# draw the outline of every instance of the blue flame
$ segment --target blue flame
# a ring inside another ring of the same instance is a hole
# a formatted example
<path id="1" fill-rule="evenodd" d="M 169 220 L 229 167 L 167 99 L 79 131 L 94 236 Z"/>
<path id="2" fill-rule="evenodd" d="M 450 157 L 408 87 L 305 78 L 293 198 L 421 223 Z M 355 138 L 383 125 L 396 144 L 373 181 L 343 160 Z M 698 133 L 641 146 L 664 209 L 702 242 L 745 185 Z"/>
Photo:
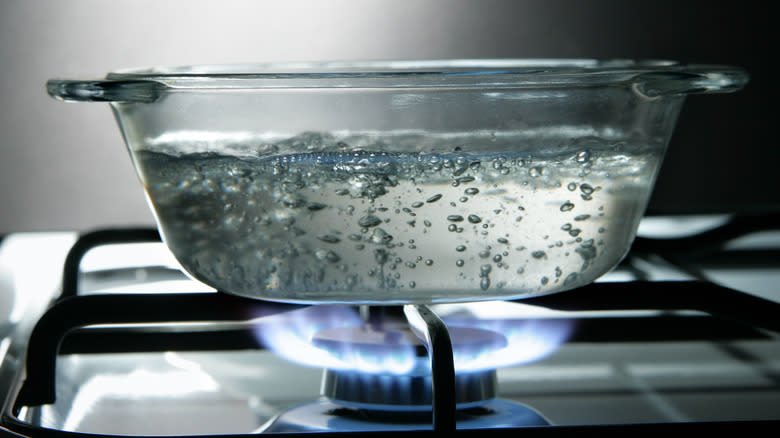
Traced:
<path id="1" fill-rule="evenodd" d="M 259 319 L 255 331 L 257 338 L 268 348 L 289 361 L 307 366 L 337 370 L 351 370 L 374 374 L 400 374 L 420 373 L 420 369 L 429 370 L 430 364 L 428 358 L 417 358 L 413 347 L 395 345 L 385 350 L 374 348 L 367 349 L 351 346 L 349 342 L 340 343 L 338 347 L 327 349 L 316 347 L 312 341 L 315 334 L 323 330 L 344 327 L 359 327 L 366 324 L 353 307 L 322 305 L 302 309 Z M 487 319 L 471 316 L 463 317 L 443 318 L 448 325 L 491 330 L 504 336 L 508 343 L 500 348 L 488 345 L 483 348 L 476 348 L 472 345 L 459 346 L 457 337 L 452 339 L 455 368 L 457 372 L 468 372 L 499 368 L 526 363 L 541 359 L 553 352 L 567 340 L 572 331 L 572 321 L 562 318 Z"/>
<path id="2" fill-rule="evenodd" d="M 260 319 L 255 331 L 257 337 L 265 346 L 284 358 L 293 362 L 308 366 L 338 370 L 354 370 L 369 373 L 407 374 L 416 366 L 414 348 L 407 346 L 399 346 L 387 351 L 366 350 L 350 347 L 348 342 L 333 350 L 328 350 L 316 347 L 312 342 L 314 335 L 322 330 L 343 327 L 359 327 L 365 323 L 352 307 L 335 306 L 313 306 L 303 309 Z"/>
<path id="3" fill-rule="evenodd" d="M 508 343 L 503 348 L 475 350 L 453 348 L 453 352 L 456 372 L 468 372 L 499 368 L 523 364 L 542 359 L 556 350 L 562 343 L 566 342 L 572 331 L 572 322 L 566 319 L 558 318 L 547 318 L 543 319 L 504 319 L 492 320 L 468 319 L 444 320 L 451 326 L 458 325 L 468 327 L 490 330 L 500 333 L 506 337 Z M 457 344 L 457 340 L 453 339 L 453 344 Z"/>

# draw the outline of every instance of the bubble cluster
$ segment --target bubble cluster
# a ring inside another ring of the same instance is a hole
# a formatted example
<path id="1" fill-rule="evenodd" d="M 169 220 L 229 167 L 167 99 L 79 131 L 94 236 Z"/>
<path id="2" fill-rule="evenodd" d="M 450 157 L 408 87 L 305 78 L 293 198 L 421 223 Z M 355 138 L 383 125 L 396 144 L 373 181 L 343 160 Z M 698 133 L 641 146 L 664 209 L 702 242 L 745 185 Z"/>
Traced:
<path id="1" fill-rule="evenodd" d="M 224 291 L 251 296 L 304 301 L 424 301 L 429 297 L 451 296 L 455 300 L 491 299 L 547 293 L 588 283 L 620 260 L 647 198 L 646 182 L 652 177 L 652 155 L 611 154 L 610 143 L 591 138 L 586 142 L 563 143 L 560 156 L 533 157 L 522 147 L 505 149 L 519 152 L 490 153 L 467 145 L 453 152 L 394 152 L 391 143 L 373 151 L 367 147 L 350 151 L 351 145 L 366 141 L 338 140 L 325 135 L 306 134 L 271 146 L 254 146 L 257 156 L 229 156 L 207 152 L 174 156 L 154 151 L 135 151 L 148 191 L 167 242 L 181 263 L 193 276 Z"/>

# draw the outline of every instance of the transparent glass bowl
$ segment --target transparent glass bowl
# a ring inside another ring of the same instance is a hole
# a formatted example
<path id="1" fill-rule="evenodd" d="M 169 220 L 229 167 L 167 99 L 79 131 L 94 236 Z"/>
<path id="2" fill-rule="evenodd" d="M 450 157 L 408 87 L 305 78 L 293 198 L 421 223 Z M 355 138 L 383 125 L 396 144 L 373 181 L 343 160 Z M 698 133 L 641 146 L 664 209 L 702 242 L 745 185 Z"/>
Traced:
<path id="1" fill-rule="evenodd" d="M 110 102 L 166 243 L 189 275 L 226 293 L 285 302 L 387 304 L 513 299 L 557 292 L 588 284 L 617 265 L 632 243 L 683 101 L 688 94 L 736 91 L 747 83 L 747 73 L 736 67 L 680 64 L 666 61 L 590 60 L 455 60 L 447 61 L 210 66 L 114 72 L 102 80 L 50 80 L 48 92 L 59 100 Z"/>

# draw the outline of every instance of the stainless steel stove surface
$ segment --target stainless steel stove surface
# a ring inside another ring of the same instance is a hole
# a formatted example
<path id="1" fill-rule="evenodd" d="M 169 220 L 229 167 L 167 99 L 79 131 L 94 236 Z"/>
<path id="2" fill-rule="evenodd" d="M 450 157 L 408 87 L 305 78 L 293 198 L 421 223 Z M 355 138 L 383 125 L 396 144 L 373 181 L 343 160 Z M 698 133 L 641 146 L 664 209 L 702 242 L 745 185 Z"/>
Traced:
<path id="1" fill-rule="evenodd" d="M 780 416 L 780 238 L 777 217 L 712 217 L 646 218 L 630 255 L 617 269 L 585 289 L 525 301 L 458 304 L 379 309 L 344 306 L 297 306 L 259 302 L 218 293 L 182 275 L 171 255 L 150 230 L 119 230 L 80 237 L 73 233 L 9 234 L 0 244 L 0 392 L 4 400 L 0 436 L 60 436 L 60 431 L 111 436 L 229 435 L 390 430 L 429 431 L 452 423 L 460 433 L 469 430 L 567 432 L 596 427 L 603 433 L 629 427 L 777 426 Z M 438 375 L 449 366 L 437 364 L 437 327 L 430 317 L 449 326 L 451 382 Z M 358 341 L 340 342 L 344 333 L 356 331 Z M 77 295 L 52 304 L 61 295 Z"/>

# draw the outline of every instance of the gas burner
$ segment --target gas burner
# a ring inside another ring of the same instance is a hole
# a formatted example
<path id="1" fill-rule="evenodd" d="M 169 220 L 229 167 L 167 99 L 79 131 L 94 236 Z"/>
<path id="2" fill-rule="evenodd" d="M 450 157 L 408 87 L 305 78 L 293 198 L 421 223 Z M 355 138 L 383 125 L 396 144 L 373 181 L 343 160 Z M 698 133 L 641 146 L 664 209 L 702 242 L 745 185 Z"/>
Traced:
<path id="1" fill-rule="evenodd" d="M 312 344 L 342 359 L 357 360 L 373 360 L 386 363 L 414 354 L 414 366 L 404 373 L 383 372 L 371 373 L 354 370 L 325 370 L 321 390 L 323 396 L 341 405 L 373 410 L 392 411 L 407 411 L 432 410 L 432 385 L 431 368 L 427 351 L 422 343 L 414 334 L 406 323 L 392 320 L 369 323 L 354 327 L 340 327 L 323 330 L 314 335 Z M 496 371 L 492 370 L 455 374 L 455 401 L 458 408 L 474 407 L 496 396 Z M 476 354 L 505 347 L 507 339 L 499 333 L 485 329 L 453 326 L 449 328 L 454 354 Z M 407 362 L 402 359 L 399 363 Z"/>
<path id="2" fill-rule="evenodd" d="M 441 388 L 451 396 L 444 405 L 435 395 L 435 388 L 447 380 L 448 369 L 454 371 L 452 362 L 434 362 L 434 357 L 442 352 L 435 332 L 443 329 L 452 340 L 445 349 L 450 358 L 455 354 L 479 354 L 503 348 L 509 344 L 507 338 L 498 332 L 474 327 L 447 326 L 427 307 L 411 308 L 407 306 L 404 310 L 409 322 L 390 316 L 396 308 L 362 309 L 367 321 L 364 325 L 326 329 L 314 334 L 311 344 L 343 360 L 352 361 L 368 358 L 373 361 L 390 362 L 399 357 L 413 354 L 415 363 L 411 369 L 403 373 L 388 372 L 393 367 L 385 367 L 385 372 L 373 373 L 361 371 L 359 365 L 352 369 L 326 369 L 323 376 L 320 399 L 288 410 L 268 422 L 260 431 L 264 433 L 339 431 L 393 430 L 448 429 L 447 422 L 453 430 L 455 422 L 461 427 L 471 429 L 549 425 L 548 421 L 534 410 L 518 403 L 497 399 L 497 378 L 495 369 L 451 374 L 450 389 Z M 423 321 L 423 327 L 415 327 L 413 320 L 418 315 Z M 437 414 L 450 418 L 437 421 Z"/>

